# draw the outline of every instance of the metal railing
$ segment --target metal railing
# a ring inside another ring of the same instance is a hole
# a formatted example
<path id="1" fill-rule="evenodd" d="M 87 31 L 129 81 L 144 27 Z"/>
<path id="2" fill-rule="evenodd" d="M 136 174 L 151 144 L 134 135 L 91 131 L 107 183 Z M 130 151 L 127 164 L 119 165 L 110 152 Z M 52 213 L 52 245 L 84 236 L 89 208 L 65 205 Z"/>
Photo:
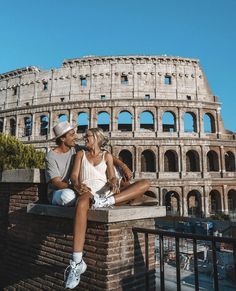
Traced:
<path id="1" fill-rule="evenodd" d="M 215 291 L 219 291 L 219 277 L 217 265 L 217 244 L 224 243 L 232 245 L 232 252 L 234 259 L 234 272 L 236 272 L 236 238 L 224 237 L 220 237 L 205 235 L 194 234 L 178 232 L 168 231 L 159 228 L 153 229 L 136 227 L 132 229 L 135 234 L 143 233 L 145 237 L 145 260 L 146 272 L 145 276 L 146 289 L 144 290 L 149 290 L 149 261 L 150 257 L 149 250 L 149 235 L 155 235 L 159 242 L 159 246 L 154 250 L 158 252 L 160 268 L 160 289 L 157 290 L 165 291 L 165 272 L 164 249 L 164 238 L 173 238 L 175 246 L 175 250 L 176 278 L 176 290 L 181 291 L 181 276 L 180 253 L 180 239 L 188 240 L 192 240 L 193 252 L 193 259 L 194 281 L 194 287 L 196 291 L 200 290 L 199 285 L 199 277 L 198 262 L 197 249 L 198 241 L 204 242 L 208 245 L 212 252 L 212 262 L 213 270 L 212 274 L 213 278 L 213 287 Z M 154 253 L 153 256 L 154 256 L 158 253 Z"/>

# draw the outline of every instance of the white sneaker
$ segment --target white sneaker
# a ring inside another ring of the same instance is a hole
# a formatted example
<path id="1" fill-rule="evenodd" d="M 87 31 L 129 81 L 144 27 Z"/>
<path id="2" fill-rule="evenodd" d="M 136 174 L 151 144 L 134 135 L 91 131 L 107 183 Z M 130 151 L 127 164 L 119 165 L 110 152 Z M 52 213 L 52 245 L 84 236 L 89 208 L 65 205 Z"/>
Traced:
<path id="1" fill-rule="evenodd" d="M 80 263 L 76 264 L 74 261 L 70 260 L 70 264 L 66 269 L 64 275 L 65 284 L 65 288 L 72 289 L 76 287 L 79 284 L 80 280 L 80 275 L 84 273 L 86 271 L 87 267 L 86 263 L 82 260 Z M 67 269 L 71 268 L 70 269 L 70 270 Z"/>
<path id="2" fill-rule="evenodd" d="M 102 208 L 111 207 L 112 207 L 113 203 L 112 204 L 112 199 L 108 199 L 111 197 L 108 198 L 106 197 L 99 197 L 97 194 L 95 197 L 95 194 L 93 200 L 92 205 L 92 209 Z"/>

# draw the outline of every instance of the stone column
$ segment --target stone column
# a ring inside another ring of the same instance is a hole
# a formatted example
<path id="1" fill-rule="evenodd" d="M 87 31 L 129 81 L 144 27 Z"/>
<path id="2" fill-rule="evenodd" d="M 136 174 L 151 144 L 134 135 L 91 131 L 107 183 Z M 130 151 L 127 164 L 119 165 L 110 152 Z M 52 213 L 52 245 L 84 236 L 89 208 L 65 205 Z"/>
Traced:
<path id="1" fill-rule="evenodd" d="M 220 169 L 222 177 L 224 176 L 226 170 L 225 167 L 224 151 L 224 146 L 220 146 Z"/>
<path id="2" fill-rule="evenodd" d="M 183 132 L 184 134 L 184 122 L 183 118 L 184 118 L 183 114 L 183 110 L 179 108 L 178 107 L 178 112 L 179 118 L 178 116 L 179 124 L 179 131 L 178 129 L 179 133 L 179 135 L 180 137 Z"/>
<path id="3" fill-rule="evenodd" d="M 203 118 L 202 114 L 203 114 L 201 109 L 199 107 L 198 112 L 198 134 L 200 138 L 204 132 L 203 122 Z"/>
<path id="4" fill-rule="evenodd" d="M 52 139 L 53 137 L 53 112 L 51 111 L 49 111 L 49 126 L 48 124 L 49 128 L 49 131 L 48 136 L 49 134 L 49 139 Z"/>
<path id="5" fill-rule="evenodd" d="M 181 127 L 182 129 L 180 114 L 180 109 L 181 108 L 177 107 L 177 114 L 175 122 L 176 126 L 176 131 L 179 137 L 180 135 L 181 137 Z M 176 116 L 176 113 L 175 114 Z"/>
<path id="6" fill-rule="evenodd" d="M 139 114 L 137 112 L 137 107 L 134 107 L 133 116 L 134 114 L 133 118 L 133 122 L 132 120 L 133 126 L 133 131 L 135 132 L 140 130 L 140 121 Z"/>
<path id="7" fill-rule="evenodd" d="M 210 190 L 208 186 L 204 186 L 203 191 L 204 191 L 205 207 L 205 216 L 208 217 L 210 216 L 209 209 L 209 194 Z"/>
<path id="8" fill-rule="evenodd" d="M 157 109 L 157 124 L 158 132 L 161 133 L 163 132 L 162 125 L 162 119 L 163 111 L 158 108 Z"/>
<path id="9" fill-rule="evenodd" d="M 201 172 L 202 170 L 202 176 L 203 178 L 207 176 L 207 157 L 204 151 L 204 147 L 202 146 L 200 146 L 201 150 L 201 156 L 202 164 L 201 162 L 202 167 Z"/>
<path id="10" fill-rule="evenodd" d="M 19 116 L 20 115 L 16 114 L 15 119 L 16 124 L 15 122 L 16 129 L 15 136 L 18 137 L 19 137 L 19 126 L 20 128 L 19 120 Z M 10 124 L 9 125 L 9 130 L 10 128 Z M 10 123 L 10 119 L 9 122 Z"/>
<path id="11" fill-rule="evenodd" d="M 30 138 L 31 140 L 34 139 L 35 136 L 36 124 L 37 126 L 35 118 L 35 114 L 32 114 L 31 117 L 31 127 L 32 125 L 31 130 L 32 132 Z"/>
<path id="12" fill-rule="evenodd" d="M 185 188 L 183 186 L 182 193 L 182 204 L 183 210 L 182 215 L 184 216 L 188 216 L 188 211 L 187 200 L 187 196 L 185 192 Z"/>
<path id="13" fill-rule="evenodd" d="M 7 127 L 7 117 L 4 117 L 3 120 L 3 133 L 6 133 Z"/>
<path id="14" fill-rule="evenodd" d="M 224 206 L 223 209 L 224 213 L 227 214 L 228 214 L 229 210 L 228 201 L 227 189 L 227 185 L 223 185 L 222 192 L 223 199 L 222 199 L 224 204 L 222 205 Z"/>

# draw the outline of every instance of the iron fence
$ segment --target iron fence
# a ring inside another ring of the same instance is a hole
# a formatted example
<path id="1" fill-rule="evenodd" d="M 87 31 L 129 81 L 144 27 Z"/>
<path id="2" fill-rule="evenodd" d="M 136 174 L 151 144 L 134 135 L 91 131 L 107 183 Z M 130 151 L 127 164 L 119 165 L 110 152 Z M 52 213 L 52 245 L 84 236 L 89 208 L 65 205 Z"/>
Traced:
<path id="1" fill-rule="evenodd" d="M 226 244 L 231 246 L 233 248 L 231 250 L 233 258 L 233 266 L 231 271 L 233 272 L 236 279 L 236 239 L 229 237 L 220 237 L 205 235 L 185 233 L 172 231 L 168 231 L 161 229 L 156 228 L 154 229 L 136 227 L 132 229 L 135 234 L 143 233 L 145 237 L 145 260 L 146 272 L 145 276 L 146 290 L 150 290 L 149 287 L 149 259 L 151 254 L 149 254 L 149 235 L 155 235 L 156 241 L 158 244 L 155 249 L 155 253 L 152 255 L 158 257 L 160 273 L 160 290 L 165 291 L 165 256 L 164 247 L 166 238 L 171 238 L 174 244 L 175 248 L 175 255 L 176 277 L 176 290 L 179 291 L 181 290 L 181 267 L 180 244 L 180 240 L 187 242 L 191 241 L 192 245 L 192 249 L 194 278 L 194 287 L 196 291 L 200 290 L 199 285 L 199 272 L 197 248 L 198 244 L 202 244 L 204 242 L 208 247 L 212 254 L 212 267 L 213 287 L 215 291 L 219 291 L 219 276 L 217 264 L 218 264 L 217 251 L 222 244 Z M 235 289 L 236 291 L 236 284 Z"/>

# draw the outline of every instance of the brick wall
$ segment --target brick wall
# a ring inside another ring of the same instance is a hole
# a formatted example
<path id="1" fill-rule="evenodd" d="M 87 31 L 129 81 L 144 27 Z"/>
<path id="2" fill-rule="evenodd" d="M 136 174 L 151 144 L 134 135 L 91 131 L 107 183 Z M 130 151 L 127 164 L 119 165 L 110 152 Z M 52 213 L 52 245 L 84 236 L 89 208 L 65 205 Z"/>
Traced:
<path id="1" fill-rule="evenodd" d="M 69 218 L 56 217 L 30 214 L 25 211 L 28 203 L 37 201 L 42 191 L 42 185 L 35 183 L 0 183 L 0 228 L 1 232 L 0 249 L 1 254 L 0 275 L 1 288 L 5 291 L 10 290 L 63 290 L 63 272 L 68 265 L 72 250 L 72 240 L 73 220 Z M 87 271 L 82 275 L 80 285 L 75 290 L 145 290 L 145 271 L 144 238 L 142 234 L 134 235 L 132 231 L 132 226 L 154 226 L 154 218 L 147 219 L 130 220 L 108 223 L 96 221 L 89 221 L 87 231 L 85 246 L 85 260 L 88 266 Z M 155 266 L 154 251 L 154 238 L 151 237 L 149 243 L 150 256 L 149 261 L 149 270 L 150 290 L 154 289 L 155 282 L 154 273 Z"/>

